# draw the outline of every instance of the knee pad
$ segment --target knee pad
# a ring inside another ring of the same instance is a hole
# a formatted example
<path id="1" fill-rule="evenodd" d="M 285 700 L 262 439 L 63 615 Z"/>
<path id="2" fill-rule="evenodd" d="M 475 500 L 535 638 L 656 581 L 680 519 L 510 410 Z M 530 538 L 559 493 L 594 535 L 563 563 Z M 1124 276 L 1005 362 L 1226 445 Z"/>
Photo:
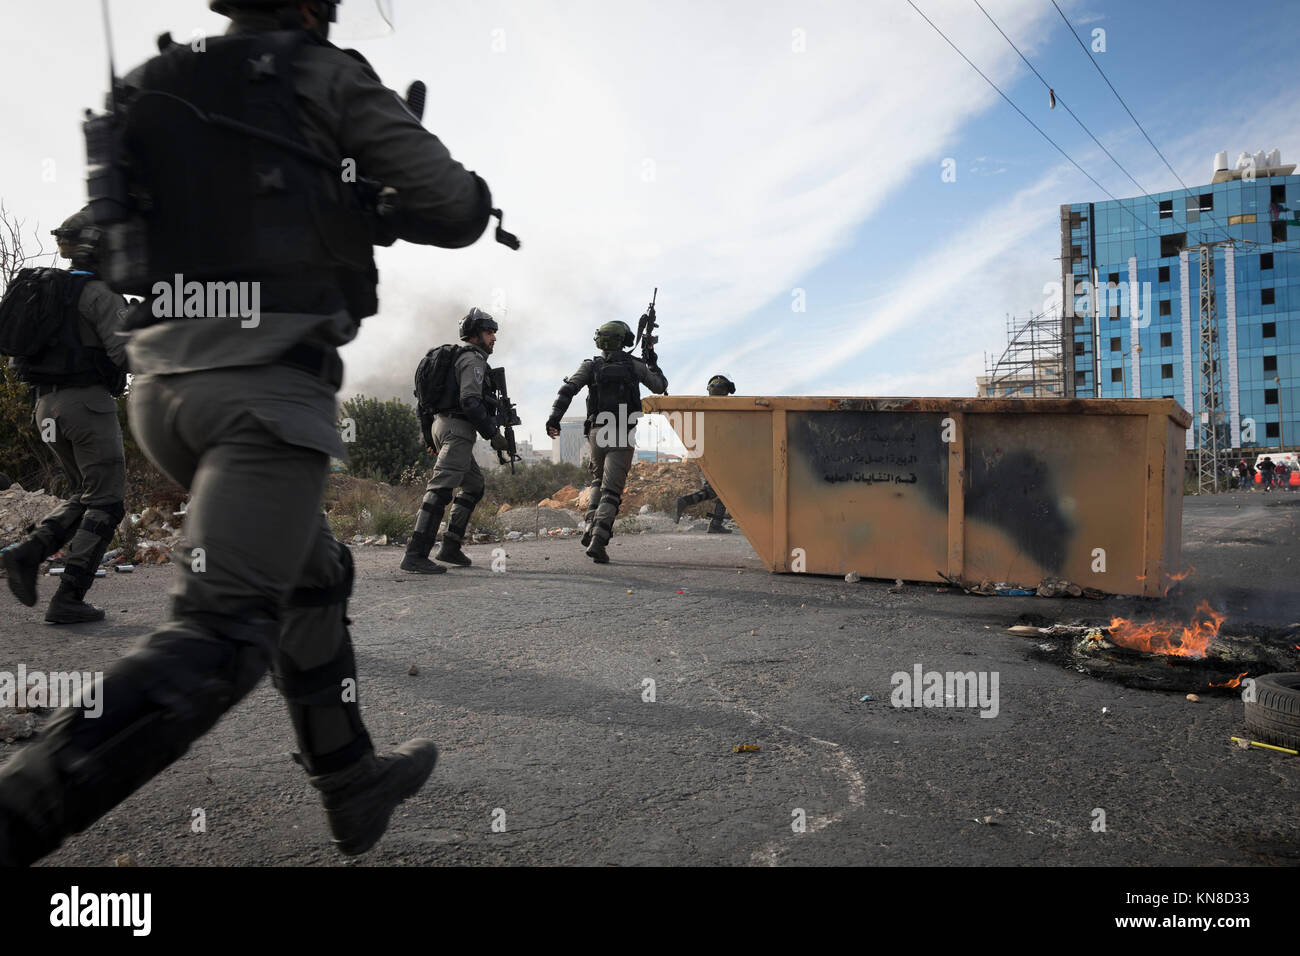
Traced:
<path id="1" fill-rule="evenodd" d="M 453 504 L 469 510 L 473 510 L 481 499 L 481 494 L 477 495 L 463 493 L 454 497 Z"/>
<path id="2" fill-rule="evenodd" d="M 320 587 L 297 587 L 291 592 L 288 602 L 289 608 L 314 608 L 341 605 L 341 617 L 345 625 L 350 622 L 346 617 L 347 602 L 352 592 L 355 575 L 354 560 L 350 549 L 336 540 L 332 541 L 342 572 L 338 581 L 332 585 Z"/>
<path id="3" fill-rule="evenodd" d="M 336 541 L 342 572 L 337 583 L 324 587 L 295 589 L 290 596 L 290 615 L 294 608 L 338 608 L 337 620 L 330 614 L 323 623 L 318 617 L 313 623 L 315 627 L 334 627 L 339 629 L 335 635 L 320 634 L 322 641 L 332 636 L 338 641 L 332 657 L 319 666 L 303 668 L 286 652 L 284 639 L 274 661 L 273 682 L 286 700 L 300 748 L 294 758 L 313 775 L 335 772 L 353 764 L 373 748 L 362 721 L 358 704 L 355 657 L 347 627 L 346 606 L 353 587 L 354 566 L 350 550 Z"/>
<path id="4" fill-rule="evenodd" d="M 99 537 L 107 543 L 111 540 L 125 514 L 124 505 L 120 502 L 107 505 L 95 505 L 87 507 L 78 526 L 78 530 L 85 530 Z"/>

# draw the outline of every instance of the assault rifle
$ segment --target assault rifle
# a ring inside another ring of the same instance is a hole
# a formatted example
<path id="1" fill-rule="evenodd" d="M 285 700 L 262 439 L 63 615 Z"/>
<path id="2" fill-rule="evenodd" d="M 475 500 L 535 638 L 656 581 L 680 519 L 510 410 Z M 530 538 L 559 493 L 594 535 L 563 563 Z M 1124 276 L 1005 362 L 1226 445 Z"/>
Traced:
<path id="1" fill-rule="evenodd" d="M 657 355 L 654 347 L 660 339 L 654 334 L 657 328 L 657 320 L 655 304 L 657 299 L 657 287 L 655 287 L 651 302 L 646 311 L 639 320 L 637 333 L 633 348 L 640 342 L 643 360 L 651 367 L 657 369 Z"/>
<path id="2" fill-rule="evenodd" d="M 497 452 L 498 460 L 502 465 L 509 464 L 513 475 L 515 463 L 523 460 L 518 454 L 513 426 L 521 425 L 521 421 L 516 412 L 516 405 L 509 400 L 505 368 L 491 368 L 489 372 L 492 394 L 490 400 L 493 407 L 493 423 L 502 428 L 507 444 L 507 449 Z"/>

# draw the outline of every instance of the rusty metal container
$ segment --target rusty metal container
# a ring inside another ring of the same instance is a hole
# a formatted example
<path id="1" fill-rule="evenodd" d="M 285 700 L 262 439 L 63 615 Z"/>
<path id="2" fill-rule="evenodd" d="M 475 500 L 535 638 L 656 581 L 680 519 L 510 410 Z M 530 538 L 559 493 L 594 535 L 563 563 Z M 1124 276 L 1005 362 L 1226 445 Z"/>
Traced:
<path id="1" fill-rule="evenodd" d="M 663 396 L 644 399 L 643 411 L 665 415 L 766 566 L 773 570 L 925 581 L 1003 582 L 1033 587 L 1048 576 L 1111 593 L 1161 596 L 1170 575 L 1180 570 L 1184 437 L 1191 416 L 1173 400 L 876 398 Z"/>

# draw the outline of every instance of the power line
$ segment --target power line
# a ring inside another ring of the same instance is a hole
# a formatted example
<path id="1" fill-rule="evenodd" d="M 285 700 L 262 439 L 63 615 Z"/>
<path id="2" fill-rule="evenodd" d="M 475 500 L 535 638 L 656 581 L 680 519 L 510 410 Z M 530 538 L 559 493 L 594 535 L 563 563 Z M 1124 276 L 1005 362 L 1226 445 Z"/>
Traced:
<path id="1" fill-rule="evenodd" d="M 1096 59 L 1090 52 L 1056 1 L 1050 0 L 1076 40 L 1085 56 L 1094 67 L 1150 145 L 1178 181 L 1185 191 L 1190 191 L 1190 189 L 1154 142 L 1123 99 L 1100 66 Z M 1208 218 L 1223 232 L 1226 239 L 1233 240 L 1225 226 L 1211 214 Z"/>
<path id="2" fill-rule="evenodd" d="M 1140 218 L 1119 199 L 1103 186 L 1035 123 L 986 75 L 920 10 L 912 0 L 906 0 L 909 4 L 994 90 L 1046 140 L 1101 191 L 1132 217 L 1139 226 L 1141 232 L 1149 233 L 1153 232 L 1149 224 Z"/>
<path id="3" fill-rule="evenodd" d="M 1077 116 L 1052 85 L 1047 82 L 1044 78 L 979 2 L 979 0 L 972 0 L 975 4 L 998 31 L 1060 105 L 1064 108 L 1080 127 L 1128 178 L 1142 194 L 1149 194 L 1149 190 L 1142 186 Z"/>
<path id="4" fill-rule="evenodd" d="M 1085 170 L 1031 119 L 942 32 L 911 0 L 906 1 L 968 64 L 1027 122 L 1051 145 L 1099 189 L 1113 200 L 1118 201 L 1112 194 Z"/>

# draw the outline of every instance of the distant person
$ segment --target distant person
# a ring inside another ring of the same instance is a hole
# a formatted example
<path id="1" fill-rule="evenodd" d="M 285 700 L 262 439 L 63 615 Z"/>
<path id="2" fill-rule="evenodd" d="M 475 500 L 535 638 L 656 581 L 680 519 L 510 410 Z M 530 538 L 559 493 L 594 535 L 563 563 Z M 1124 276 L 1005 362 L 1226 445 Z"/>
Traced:
<path id="1" fill-rule="evenodd" d="M 1280 461 L 1275 464 L 1275 479 L 1279 488 L 1283 490 L 1289 490 L 1289 477 L 1292 469 L 1286 461 Z"/>
<path id="2" fill-rule="evenodd" d="M 1261 477 L 1261 483 L 1262 487 L 1265 492 L 1271 490 L 1273 484 L 1275 473 L 1275 465 L 1270 456 L 1265 456 L 1258 466 Z"/>
<path id="3" fill-rule="evenodd" d="M 450 505 L 448 525 L 435 560 L 460 566 L 470 566 L 472 561 L 462 550 L 473 511 L 485 492 L 485 479 L 473 456 L 476 434 L 488 440 L 495 451 L 505 450 L 509 444 L 494 420 L 495 407 L 490 403 L 491 381 L 488 360 L 493 351 L 500 326 L 491 315 L 473 307 L 458 325 L 462 346 L 447 346 L 452 365 L 442 384 L 442 395 L 419 395 L 422 438 L 428 448 L 437 456 L 407 549 L 399 567 L 404 571 L 422 574 L 446 573 L 446 568 L 428 559 L 444 514 Z"/>
<path id="4" fill-rule="evenodd" d="M 1248 490 L 1252 490 L 1254 470 L 1253 466 L 1243 457 L 1239 462 L 1237 466 L 1240 474 L 1239 481 L 1240 486 Z"/>
<path id="5" fill-rule="evenodd" d="M 35 420 L 68 481 L 72 494 L 24 539 L 1 553 L 11 592 L 27 607 L 36 604 L 38 571 L 43 560 L 65 547 L 64 573 L 45 613 L 47 624 L 75 624 L 103 620 L 105 612 L 83 600 L 95 580 L 95 573 L 125 513 L 125 459 L 116 398 L 125 389 L 127 360 L 124 340 L 120 335 L 127 308 L 126 300 L 99 278 L 99 232 L 84 209 L 53 230 L 60 256 L 71 261 L 71 269 L 26 270 L 14 281 L 16 297 L 29 289 L 42 290 L 28 301 L 36 304 L 11 312 L 13 319 L 33 328 L 57 330 L 44 347 L 13 359 L 13 367 L 19 379 L 29 386 L 35 402 Z"/>
<path id="6" fill-rule="evenodd" d="M 659 394 L 666 393 L 667 380 L 659 368 L 655 354 L 651 350 L 649 362 L 623 351 L 634 346 L 635 338 L 630 326 L 614 319 L 601 325 L 595 332 L 594 341 L 601 354 L 583 361 L 577 370 L 565 379 L 559 391 L 546 426 L 547 435 L 554 439 L 559 438 L 561 421 L 578 390 L 588 388 L 587 409 L 584 430 L 589 442 L 592 498 L 586 516 L 586 526 L 581 541 L 592 560 L 600 564 L 608 563 L 607 545 L 613 534 L 613 525 L 621 504 L 624 487 L 635 453 L 635 427 L 641 413 L 640 389 L 642 385 Z"/>
<path id="7" fill-rule="evenodd" d="M 723 523 L 726 515 L 725 505 L 706 479 L 702 488 L 697 491 L 677 499 L 675 509 L 674 523 L 678 523 L 686 509 L 695 504 L 712 499 L 716 502 L 713 511 L 707 533 L 731 533 L 730 529 L 726 528 Z M 736 392 L 736 386 L 726 376 L 719 374 L 712 377 L 705 386 L 710 396 L 725 397 Z"/>

